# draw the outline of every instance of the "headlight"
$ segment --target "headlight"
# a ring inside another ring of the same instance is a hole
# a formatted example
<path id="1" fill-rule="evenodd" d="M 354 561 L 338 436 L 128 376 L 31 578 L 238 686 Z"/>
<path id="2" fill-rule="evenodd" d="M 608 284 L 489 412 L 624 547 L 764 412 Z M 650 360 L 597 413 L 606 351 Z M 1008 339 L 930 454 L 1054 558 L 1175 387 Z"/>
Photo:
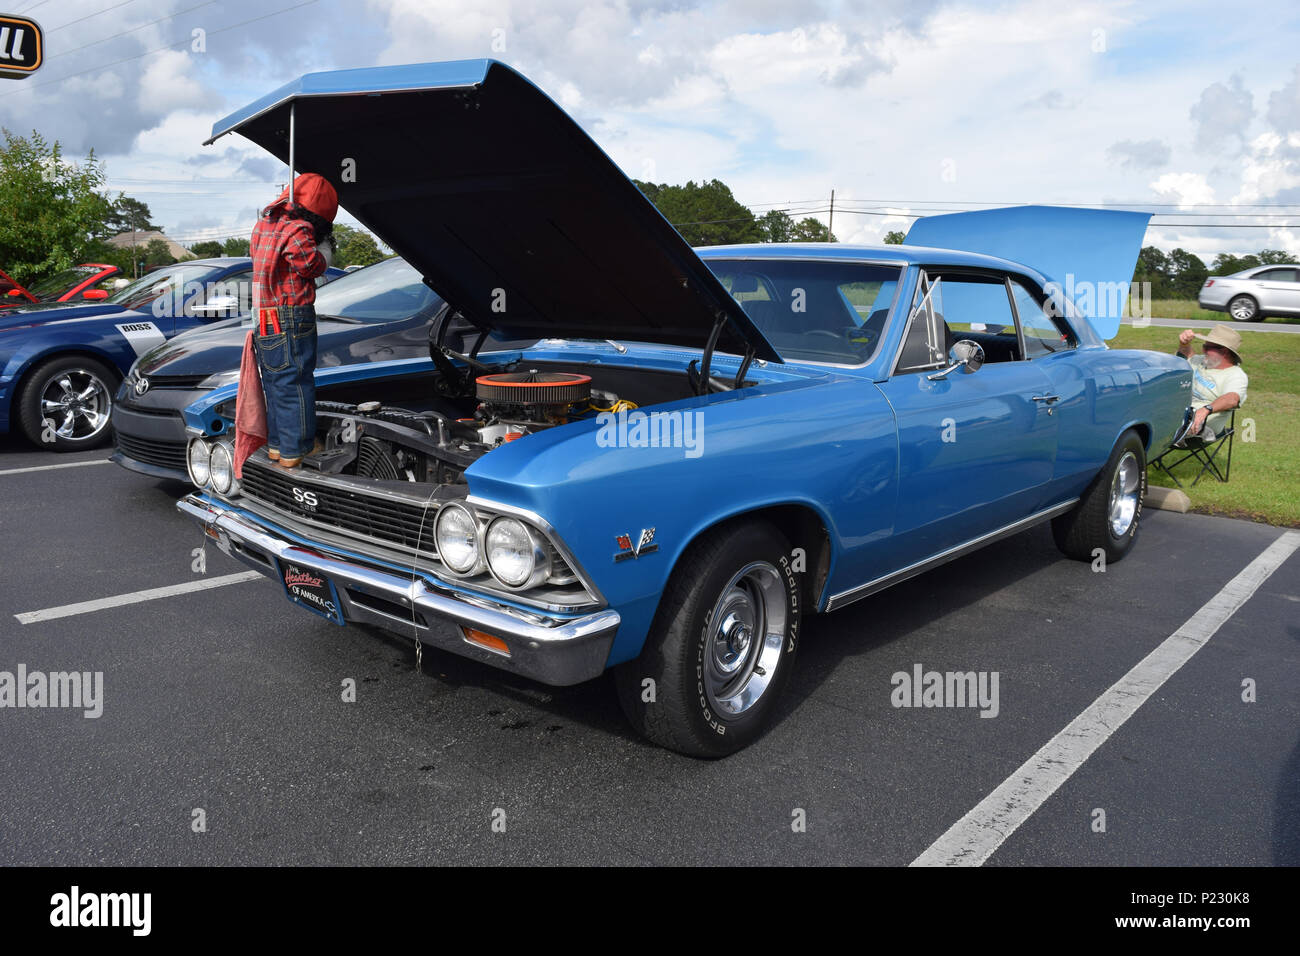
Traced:
<path id="1" fill-rule="evenodd" d="M 199 387 L 213 389 L 238 382 L 240 375 L 240 370 L 237 368 L 214 373 L 200 382 Z"/>
<path id="2" fill-rule="evenodd" d="M 187 466 L 190 479 L 196 486 L 203 488 L 207 486 L 211 477 L 211 448 L 205 440 L 197 438 L 190 441 L 187 451 Z"/>
<path id="3" fill-rule="evenodd" d="M 459 503 L 454 502 L 443 506 L 438 513 L 435 523 L 435 540 L 439 556 L 446 567 L 457 574 L 468 574 L 475 573 L 482 569 L 482 558 L 479 540 L 479 524 L 477 518 L 469 508 Z"/>
<path id="4" fill-rule="evenodd" d="M 504 586 L 514 589 L 522 589 L 535 586 L 545 580 L 550 571 L 549 551 L 534 532 L 520 520 L 510 517 L 497 517 L 489 524 L 485 538 L 485 551 L 489 569 L 496 580 Z"/>
<path id="5" fill-rule="evenodd" d="M 211 447 L 209 466 L 211 485 L 214 491 L 224 496 L 229 496 L 237 492 L 239 482 L 234 477 L 233 458 L 233 447 L 227 442 L 216 442 Z"/>

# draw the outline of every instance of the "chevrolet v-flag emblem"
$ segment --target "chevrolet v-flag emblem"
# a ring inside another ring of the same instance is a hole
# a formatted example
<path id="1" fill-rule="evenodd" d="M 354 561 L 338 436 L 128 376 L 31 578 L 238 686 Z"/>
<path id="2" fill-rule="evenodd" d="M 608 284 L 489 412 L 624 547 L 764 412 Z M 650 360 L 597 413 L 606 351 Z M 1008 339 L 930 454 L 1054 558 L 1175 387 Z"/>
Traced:
<path id="1" fill-rule="evenodd" d="M 619 550 L 614 556 L 615 562 L 638 558 L 643 555 L 657 551 L 659 546 L 654 541 L 656 529 L 652 527 L 647 529 L 643 529 L 634 543 L 630 534 L 617 535 L 616 540 Z"/>

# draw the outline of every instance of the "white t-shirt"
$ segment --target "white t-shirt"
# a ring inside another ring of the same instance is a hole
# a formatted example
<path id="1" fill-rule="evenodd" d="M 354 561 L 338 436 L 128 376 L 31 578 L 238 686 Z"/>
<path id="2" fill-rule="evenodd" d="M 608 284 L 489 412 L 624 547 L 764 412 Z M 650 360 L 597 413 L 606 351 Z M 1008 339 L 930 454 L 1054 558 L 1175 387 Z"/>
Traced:
<path id="1" fill-rule="evenodd" d="M 1240 405 L 1244 405 L 1247 396 L 1248 376 L 1239 365 L 1229 365 L 1223 368 L 1211 369 L 1206 367 L 1204 355 L 1194 355 L 1189 360 L 1193 373 L 1191 406 L 1195 409 L 1208 405 L 1227 393 L 1237 393 Z M 1207 418 L 1206 425 L 1214 434 L 1226 427 L 1230 417 L 1230 411 L 1211 413 Z"/>

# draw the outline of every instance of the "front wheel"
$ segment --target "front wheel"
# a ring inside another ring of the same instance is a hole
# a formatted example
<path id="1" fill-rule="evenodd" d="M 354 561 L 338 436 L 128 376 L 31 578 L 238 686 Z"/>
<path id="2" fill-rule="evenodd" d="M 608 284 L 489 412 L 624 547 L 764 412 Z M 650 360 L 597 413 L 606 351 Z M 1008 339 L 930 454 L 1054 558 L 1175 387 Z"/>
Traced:
<path id="1" fill-rule="evenodd" d="M 118 380 L 116 374 L 101 362 L 82 356 L 53 357 L 39 366 L 27 376 L 18 404 L 18 418 L 21 429 L 33 444 L 62 452 L 95 448 L 108 440 L 113 396 Z"/>
<path id="2" fill-rule="evenodd" d="M 621 706 L 636 729 L 653 742 L 692 757 L 721 757 L 742 749 L 763 734 L 794 663 L 801 613 L 799 581 L 792 569 L 788 541 L 767 522 L 757 521 L 727 525 L 694 543 L 682 557 L 669 582 L 641 656 L 615 670 Z"/>
<path id="3" fill-rule="evenodd" d="M 1052 520 L 1052 530 L 1057 547 L 1069 557 L 1081 560 L 1095 560 L 1099 549 L 1107 561 L 1118 561 L 1129 551 L 1136 537 L 1147 484 L 1145 448 L 1137 433 L 1130 429 L 1121 436 L 1104 468 L 1072 510 Z"/>
<path id="4" fill-rule="evenodd" d="M 1235 321 L 1259 321 L 1263 318 L 1256 301 L 1252 296 L 1242 294 L 1232 298 L 1228 305 L 1228 312 Z"/>

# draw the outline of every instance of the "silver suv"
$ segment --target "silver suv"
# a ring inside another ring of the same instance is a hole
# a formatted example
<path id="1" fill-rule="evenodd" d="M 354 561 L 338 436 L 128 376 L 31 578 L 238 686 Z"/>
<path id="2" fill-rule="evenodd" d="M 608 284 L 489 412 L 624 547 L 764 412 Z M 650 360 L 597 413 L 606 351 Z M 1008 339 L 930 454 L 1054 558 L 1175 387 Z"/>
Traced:
<path id="1" fill-rule="evenodd" d="M 1198 295 L 1198 303 L 1202 309 L 1226 312 L 1234 319 L 1240 321 L 1259 321 L 1269 316 L 1300 316 L 1300 264 L 1258 266 L 1224 277 L 1212 276 L 1207 278 Z"/>

